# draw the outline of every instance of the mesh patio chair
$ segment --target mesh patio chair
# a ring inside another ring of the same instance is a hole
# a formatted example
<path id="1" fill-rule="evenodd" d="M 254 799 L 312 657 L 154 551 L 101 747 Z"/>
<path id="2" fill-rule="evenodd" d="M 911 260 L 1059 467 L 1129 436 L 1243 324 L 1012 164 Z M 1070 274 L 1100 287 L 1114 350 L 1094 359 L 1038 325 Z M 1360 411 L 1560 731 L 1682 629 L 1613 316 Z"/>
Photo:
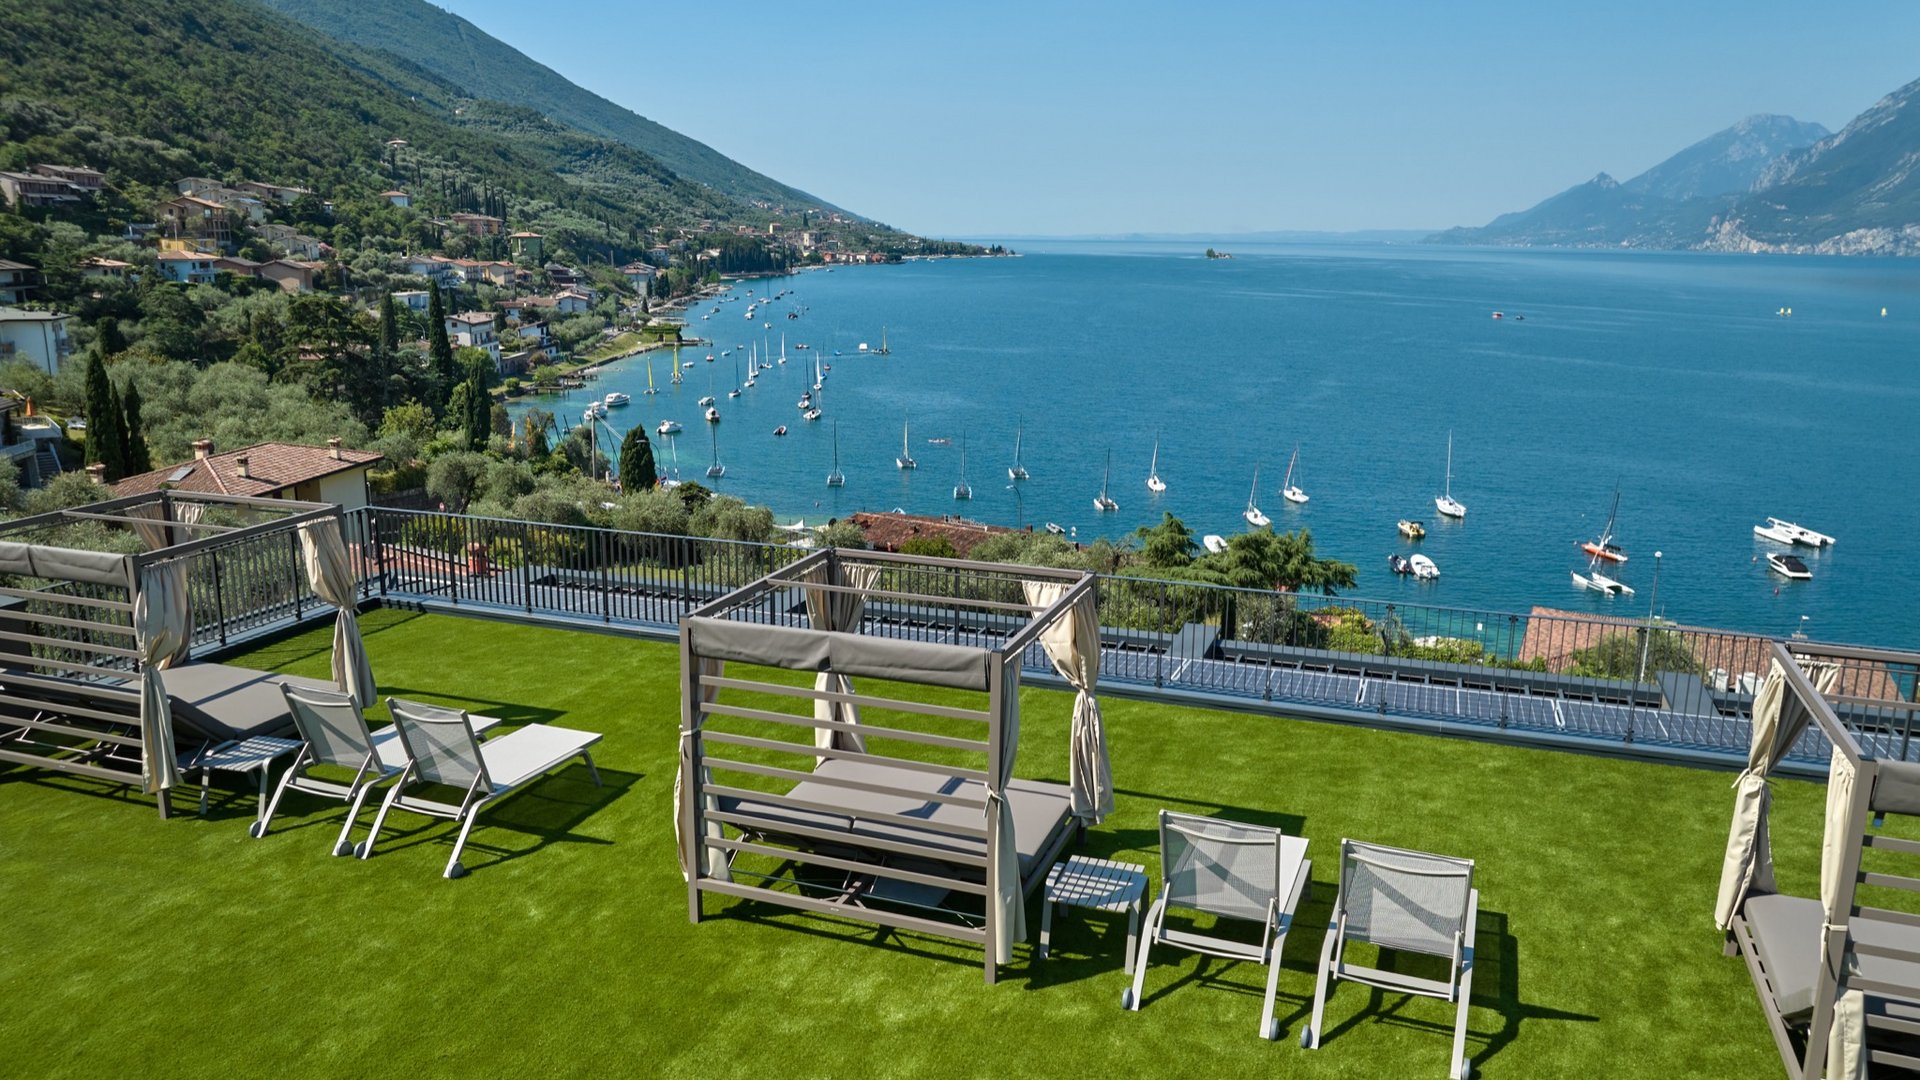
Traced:
<path id="1" fill-rule="evenodd" d="M 1302 1034 L 1302 1046 L 1312 1049 L 1319 1046 L 1326 997 L 1331 981 L 1346 979 L 1387 990 L 1437 998 L 1458 1003 L 1449 1077 L 1464 1080 L 1470 1068 L 1465 1056 L 1466 1023 L 1472 982 L 1478 891 L 1472 886 L 1473 861 L 1347 840 L 1341 841 L 1340 888 L 1317 969 L 1316 991 L 1310 1024 Z M 1352 942 L 1369 943 L 1382 949 L 1446 958 L 1451 963 L 1445 981 L 1348 964 L 1344 959 L 1345 946 Z"/>
<path id="2" fill-rule="evenodd" d="M 284 684 L 280 685 L 303 745 L 292 764 L 286 769 L 260 819 L 249 827 L 251 837 L 264 838 L 282 797 L 289 789 L 346 801 L 351 806 L 333 849 L 335 857 L 352 853 L 349 836 L 368 793 L 380 783 L 401 773 L 405 758 L 394 750 L 383 755 L 352 695 Z M 346 783 L 314 777 L 309 771 L 319 765 L 353 770 L 352 778 Z"/>
<path id="3" fill-rule="evenodd" d="M 1304 839 L 1285 837 L 1278 829 L 1163 811 L 1159 813 L 1163 886 L 1147 915 L 1132 986 L 1123 996 L 1123 1006 L 1134 1011 L 1141 1005 L 1149 957 L 1154 944 L 1170 945 L 1220 958 L 1252 961 L 1266 966 L 1268 971 L 1258 1034 L 1269 1041 L 1278 1037 L 1278 1023 L 1273 1017 L 1282 949 L 1295 909 L 1311 875 Z M 1167 912 L 1175 909 L 1260 924 L 1259 945 L 1166 927 Z"/>
<path id="4" fill-rule="evenodd" d="M 388 703 L 408 760 L 402 775 L 385 796 L 368 837 L 354 851 L 362 859 L 370 858 L 387 814 L 395 808 L 457 821 L 462 825 L 443 876 L 454 879 L 467 874 L 459 859 L 481 809 L 576 757 L 586 763 L 596 787 L 601 782 L 589 751 L 603 737 L 599 734 L 535 723 L 483 743 L 477 738 L 469 713 L 389 697 Z M 465 791 L 458 803 L 406 794 L 410 789 L 423 784 L 447 786 Z"/>

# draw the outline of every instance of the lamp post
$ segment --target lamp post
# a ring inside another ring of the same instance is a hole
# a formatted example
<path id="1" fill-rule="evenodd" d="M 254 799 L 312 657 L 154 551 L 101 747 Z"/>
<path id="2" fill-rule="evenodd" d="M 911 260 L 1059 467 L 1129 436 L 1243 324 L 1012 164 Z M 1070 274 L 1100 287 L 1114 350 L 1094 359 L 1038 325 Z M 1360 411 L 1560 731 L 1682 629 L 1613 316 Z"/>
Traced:
<path id="1" fill-rule="evenodd" d="M 1649 620 L 1655 618 L 1657 610 L 1657 604 L 1659 577 L 1662 556 L 1662 552 L 1657 550 L 1654 554 L 1655 564 L 1649 609 Z"/>
<path id="2" fill-rule="evenodd" d="M 1642 630 L 1642 650 L 1635 679 L 1636 683 L 1644 682 L 1648 663 L 1657 602 L 1657 596 L 1660 562 L 1662 554 L 1659 550 L 1654 553 L 1655 568 L 1649 608 L 1648 625 Z"/>

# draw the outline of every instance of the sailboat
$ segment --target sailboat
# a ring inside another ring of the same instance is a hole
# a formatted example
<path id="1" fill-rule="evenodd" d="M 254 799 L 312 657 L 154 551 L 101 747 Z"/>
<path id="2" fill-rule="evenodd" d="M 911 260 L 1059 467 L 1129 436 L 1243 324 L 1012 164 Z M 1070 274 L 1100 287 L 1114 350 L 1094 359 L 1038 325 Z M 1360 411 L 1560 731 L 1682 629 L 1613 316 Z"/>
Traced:
<path id="1" fill-rule="evenodd" d="M 1117 511 L 1119 507 L 1118 503 L 1110 497 L 1109 492 L 1111 465 L 1111 450 L 1107 455 L 1107 462 L 1101 490 L 1092 502 L 1096 510 L 1103 512 Z"/>
<path id="2" fill-rule="evenodd" d="M 675 385 L 680 385 L 683 381 L 681 371 L 683 366 L 679 361 L 679 349 L 676 345 L 674 352 L 674 362 L 672 366 L 671 383 Z M 691 366 L 692 361 L 687 361 L 685 366 Z"/>
<path id="3" fill-rule="evenodd" d="M 1243 516 L 1252 527 L 1261 528 L 1270 525 L 1270 520 L 1256 505 L 1259 466 L 1255 466 L 1253 483 L 1246 508 L 1243 512 Z"/>
<path id="4" fill-rule="evenodd" d="M 824 375 L 820 368 L 820 358 L 816 354 L 815 363 L 814 380 L 812 384 L 812 390 L 819 391 L 822 389 Z"/>
<path id="5" fill-rule="evenodd" d="M 736 387 L 730 390 L 728 394 L 729 398 L 738 398 L 742 392 L 740 388 L 737 384 Z M 738 385 L 739 371 L 737 357 L 734 360 L 734 376 Z"/>
<path id="6" fill-rule="evenodd" d="M 903 419 L 902 454 L 895 459 L 897 467 L 904 470 L 917 469 L 917 461 L 911 456 L 909 448 L 909 422 Z"/>
<path id="7" fill-rule="evenodd" d="M 887 343 L 886 327 L 883 324 L 882 340 L 877 352 L 878 355 L 890 355 L 890 350 Z"/>
<path id="8" fill-rule="evenodd" d="M 1149 490 L 1157 493 L 1164 492 L 1168 486 L 1158 477 L 1157 469 L 1158 438 L 1156 435 L 1152 456 L 1149 475 L 1146 481 L 1146 485 Z"/>
<path id="9" fill-rule="evenodd" d="M 1617 563 L 1625 563 L 1629 559 L 1624 550 L 1614 543 L 1614 531 L 1620 496 L 1617 486 L 1606 526 L 1598 538 L 1581 543 L 1580 548 L 1596 560 L 1605 560 Z"/>
<path id="10" fill-rule="evenodd" d="M 966 443 L 965 434 L 963 429 L 961 440 L 960 467 L 959 480 L 953 490 L 953 497 L 957 500 L 970 500 L 972 496 L 971 489 L 966 480 Z"/>
<path id="11" fill-rule="evenodd" d="M 709 427 L 712 446 L 712 462 L 705 474 L 710 478 L 718 479 L 725 475 L 726 467 L 719 462 L 717 452 L 717 429 Z"/>
<path id="12" fill-rule="evenodd" d="M 1293 476 L 1297 465 L 1298 455 L 1298 447 L 1296 446 L 1289 464 L 1286 478 L 1283 484 L 1282 495 L 1285 500 L 1294 504 L 1306 504 L 1309 500 L 1309 496 L 1299 487 L 1293 483 Z"/>
<path id="13" fill-rule="evenodd" d="M 659 484 L 661 488 L 670 490 L 679 487 L 682 482 L 679 475 L 679 469 L 677 459 L 677 441 L 669 443 L 672 459 L 672 463 L 669 476 L 660 478 Z"/>
<path id="14" fill-rule="evenodd" d="M 744 382 L 744 387 L 750 388 L 756 385 L 759 364 L 757 356 L 757 345 L 750 350 L 750 359 L 747 376 Z"/>
<path id="15" fill-rule="evenodd" d="M 658 394 L 657 386 L 655 386 L 654 373 L 651 357 L 649 355 L 647 364 L 648 378 L 648 386 L 644 393 L 649 396 Z"/>
<path id="16" fill-rule="evenodd" d="M 1016 481 L 1028 479 L 1029 475 L 1021 460 L 1021 447 L 1024 430 L 1017 428 L 1015 453 L 1013 463 L 1007 470 L 1009 478 Z"/>
<path id="17" fill-rule="evenodd" d="M 833 436 L 833 461 L 832 468 L 826 478 L 826 485 L 830 487 L 844 487 L 845 479 L 838 465 L 837 434 L 837 420 L 835 421 Z"/>
<path id="18" fill-rule="evenodd" d="M 786 339 L 783 331 L 781 339 L 781 351 L 778 360 L 778 364 L 783 365 L 787 364 L 786 349 Z"/>
<path id="19" fill-rule="evenodd" d="M 1466 507 L 1452 497 L 1450 488 L 1451 474 L 1452 432 L 1449 432 L 1446 474 L 1446 484 L 1443 495 L 1435 499 L 1435 504 L 1438 511 L 1443 516 L 1462 520 L 1466 513 Z"/>

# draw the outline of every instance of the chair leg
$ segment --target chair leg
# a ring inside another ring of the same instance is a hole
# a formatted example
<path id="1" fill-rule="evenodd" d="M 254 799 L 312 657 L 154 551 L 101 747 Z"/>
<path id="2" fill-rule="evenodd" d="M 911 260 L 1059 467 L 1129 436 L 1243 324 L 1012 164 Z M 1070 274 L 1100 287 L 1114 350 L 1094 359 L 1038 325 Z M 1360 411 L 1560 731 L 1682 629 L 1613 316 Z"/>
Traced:
<path id="1" fill-rule="evenodd" d="M 1465 1080 L 1468 1074 L 1468 1065 L 1465 1053 L 1465 1042 L 1473 972 L 1471 949 L 1464 956 L 1458 989 L 1458 1007 L 1454 1034 L 1450 1072 L 1450 1080 Z"/>
<path id="2" fill-rule="evenodd" d="M 1134 966 L 1132 986 L 1123 997 L 1123 1007 L 1137 1012 L 1141 1004 L 1146 973 L 1149 963 L 1151 945 L 1156 937 L 1165 915 L 1165 897 L 1156 900 L 1148 912 L 1141 932 L 1139 950 Z"/>
<path id="3" fill-rule="evenodd" d="M 589 752 L 583 751 L 580 755 L 589 769 L 593 781 L 596 786 L 603 786 L 595 764 Z"/>
<path id="4" fill-rule="evenodd" d="M 1268 973 L 1258 1034 L 1264 1039 L 1272 1041 L 1278 1038 L 1278 1027 L 1274 1017 L 1277 995 L 1277 985 L 1282 965 L 1282 955 L 1286 932 L 1284 925 L 1275 935 L 1267 957 Z"/>
<path id="5" fill-rule="evenodd" d="M 378 835 L 383 827 L 385 818 L 405 787 L 406 782 L 404 778 L 391 788 L 383 799 L 367 839 L 354 849 L 355 854 L 362 860 L 370 858 Z"/>
<path id="6" fill-rule="evenodd" d="M 351 855 L 354 851 L 350 842 L 350 833 L 357 821 L 358 815 L 362 810 L 365 800 L 376 784 L 370 782 L 361 785 L 350 802 L 349 813 L 336 840 L 332 853 L 335 857 Z"/>
<path id="7" fill-rule="evenodd" d="M 460 856 L 468 839 L 469 834 L 481 810 L 490 800 L 484 799 L 466 808 L 463 821 L 453 850 L 443 876 L 450 879 L 466 876 L 466 871 L 460 862 Z"/>
<path id="8" fill-rule="evenodd" d="M 250 835 L 257 839 L 262 838 L 267 834 L 271 819 L 276 812 L 278 803 L 292 781 L 298 773 L 302 763 L 297 760 L 282 776 L 271 797 L 264 807 L 258 819 L 249 828 Z"/>
<path id="9" fill-rule="evenodd" d="M 1323 947 L 1316 974 L 1316 985 L 1312 1013 L 1308 1028 L 1303 1034 L 1302 1045 L 1309 1049 L 1318 1049 L 1320 1042 L 1324 1013 L 1324 1005 L 1338 955 L 1338 923 L 1330 925 Z"/>

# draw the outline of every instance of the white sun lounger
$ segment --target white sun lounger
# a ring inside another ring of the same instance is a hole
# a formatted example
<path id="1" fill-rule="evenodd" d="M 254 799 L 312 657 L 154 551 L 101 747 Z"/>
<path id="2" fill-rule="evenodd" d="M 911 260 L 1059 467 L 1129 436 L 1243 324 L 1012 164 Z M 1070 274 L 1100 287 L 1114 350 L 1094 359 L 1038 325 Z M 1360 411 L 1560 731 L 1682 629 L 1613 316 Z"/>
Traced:
<path id="1" fill-rule="evenodd" d="M 369 858 L 388 812 L 395 808 L 457 821 L 462 825 L 443 876 L 451 879 L 466 875 L 459 858 L 478 814 L 487 805 L 576 757 L 586 764 L 596 785 L 601 782 L 588 750 L 602 739 L 600 734 L 535 723 L 481 744 L 468 713 L 389 697 L 388 704 L 408 759 L 401 776 L 385 796 L 369 837 L 354 850 L 361 859 Z M 458 803 L 407 795 L 408 790 L 418 784 L 439 784 L 465 790 Z"/>
<path id="2" fill-rule="evenodd" d="M 311 687 L 280 684 L 302 746 L 299 754 L 282 776 L 259 820 L 249 827 L 250 836 L 264 839 L 281 798 L 289 789 L 348 802 L 351 807 L 332 851 L 335 856 L 352 854 L 349 837 L 368 793 L 378 784 L 403 772 L 408 759 L 396 725 L 370 732 L 362 712 L 351 695 Z M 355 770 L 347 783 L 314 777 L 310 770 L 319 765 Z M 498 718 L 474 716 L 469 719 L 476 734 L 499 724 Z"/>

